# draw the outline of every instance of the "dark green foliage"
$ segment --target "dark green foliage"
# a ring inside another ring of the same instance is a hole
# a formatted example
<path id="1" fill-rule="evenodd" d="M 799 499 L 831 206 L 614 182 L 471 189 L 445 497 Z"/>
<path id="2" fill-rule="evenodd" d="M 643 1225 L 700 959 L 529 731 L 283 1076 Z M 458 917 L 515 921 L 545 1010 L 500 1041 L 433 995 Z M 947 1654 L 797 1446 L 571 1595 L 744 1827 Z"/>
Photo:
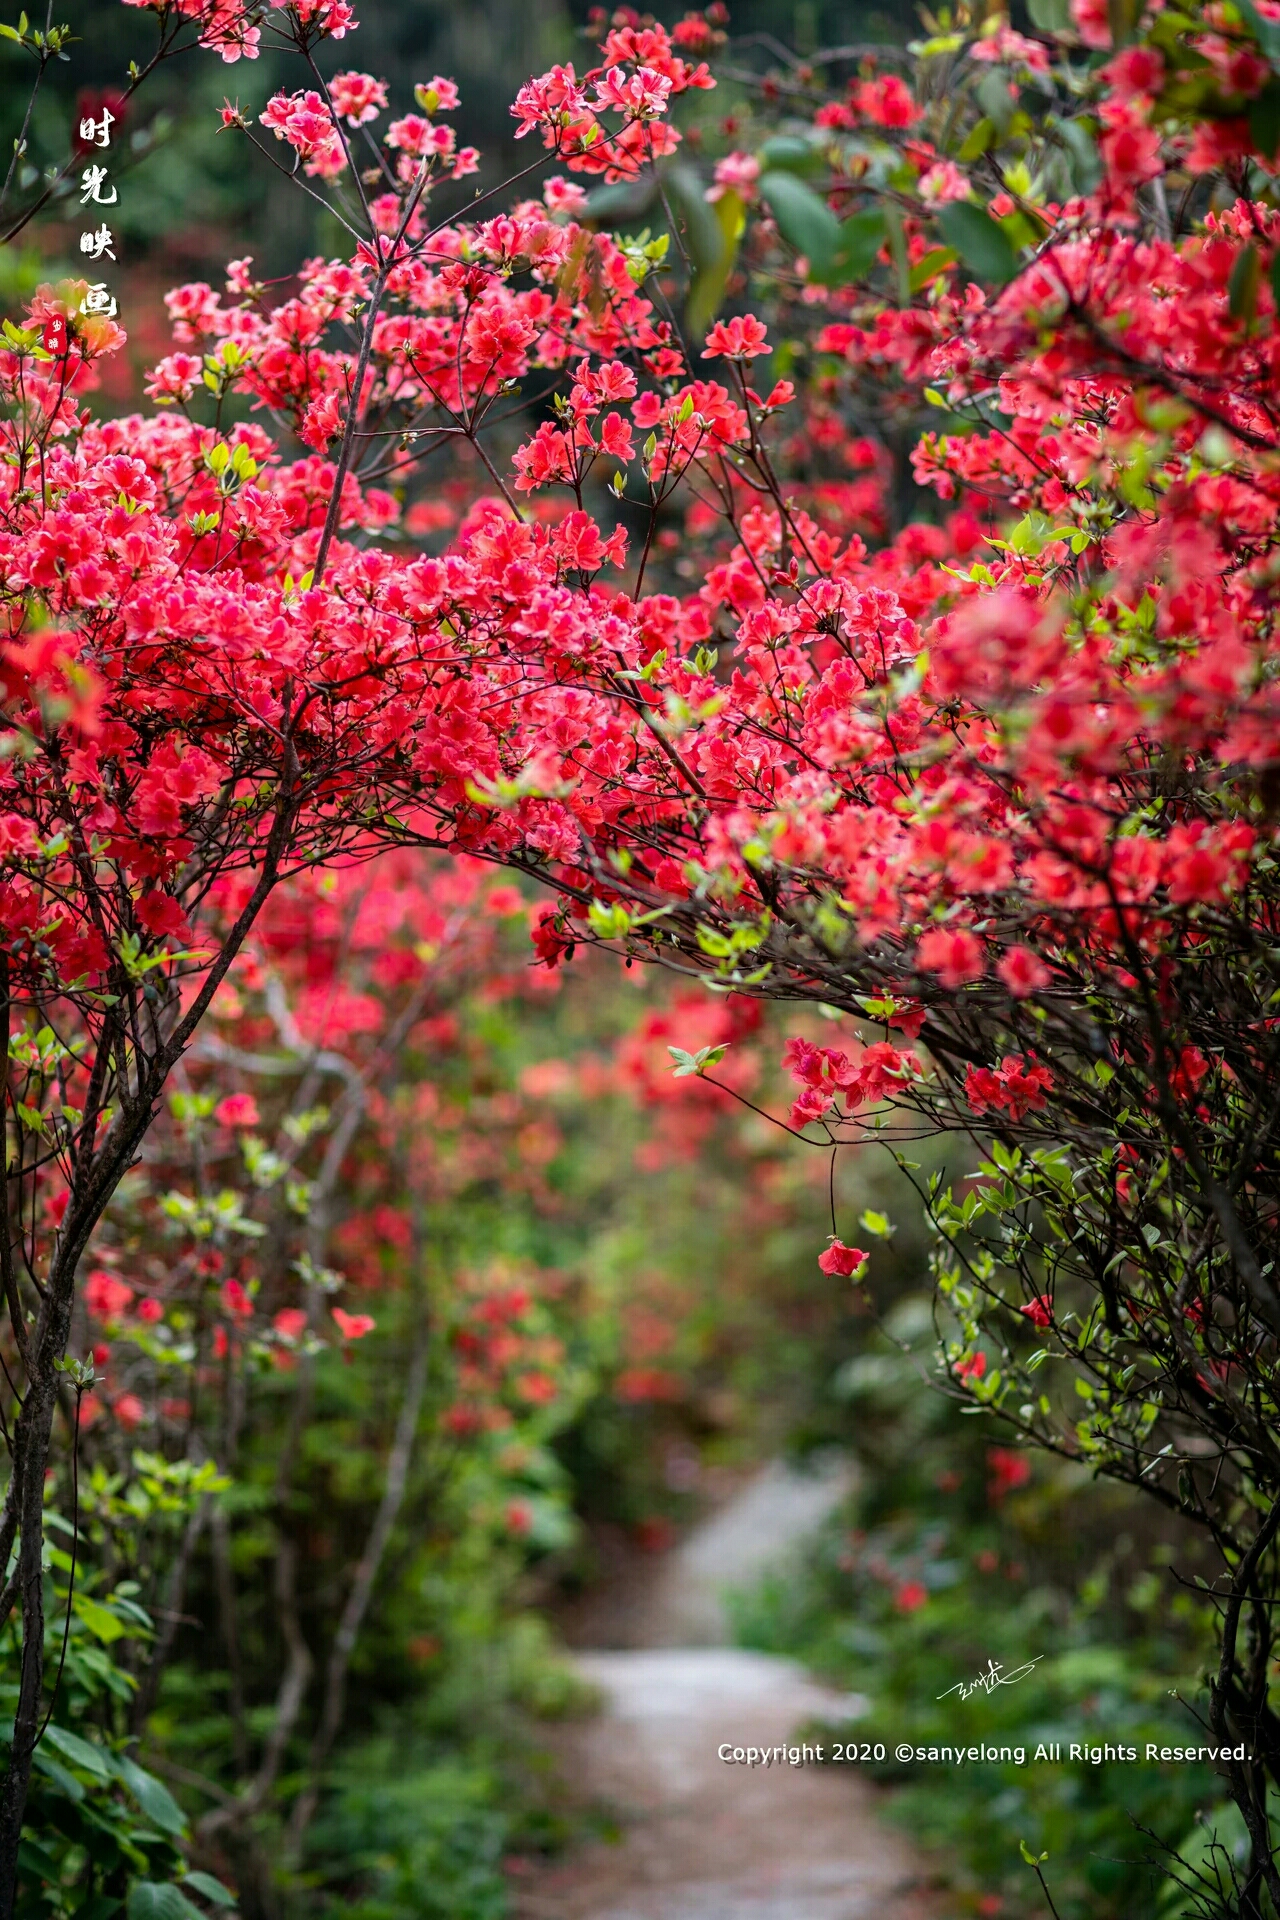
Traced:
<path id="1" fill-rule="evenodd" d="M 479 1759 L 436 1755 L 394 1737 L 353 1748 L 335 1774 L 323 1825 L 317 1829 L 306 1863 L 307 1876 L 326 1890 L 312 1910 L 359 1920 L 501 1920 L 507 1911 L 507 1885 L 501 1865 L 517 1823 L 502 1770 Z"/>
<path id="2" fill-rule="evenodd" d="M 127 1590 L 91 1599 L 79 1594 L 72 1606 L 64 1663 L 60 1661 L 68 1591 L 54 1591 L 51 1581 L 47 1665 L 52 1678 L 61 1675 L 51 1717 L 37 1748 L 20 1862 L 17 1920 L 108 1920 L 127 1913 L 127 1920 L 203 1920 L 207 1902 L 222 1911 L 235 1905 L 234 1898 L 211 1874 L 189 1873 L 185 1852 L 190 1838 L 186 1817 L 163 1782 L 134 1759 L 124 1714 L 136 1684 L 111 1649 L 126 1652 L 152 1637 L 151 1621 Z M 0 1639 L 4 1678 L 0 1683 L 0 1759 L 7 1760 L 20 1647 L 13 1621 Z M 66 1572 L 70 1556 L 55 1548 L 50 1558 Z"/>

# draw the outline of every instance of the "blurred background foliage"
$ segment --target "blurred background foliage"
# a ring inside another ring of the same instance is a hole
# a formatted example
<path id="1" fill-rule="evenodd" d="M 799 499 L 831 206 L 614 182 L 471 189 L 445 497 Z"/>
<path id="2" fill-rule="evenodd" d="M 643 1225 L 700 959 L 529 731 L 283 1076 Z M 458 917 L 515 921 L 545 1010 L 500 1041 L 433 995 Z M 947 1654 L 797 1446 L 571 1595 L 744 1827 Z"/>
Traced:
<path id="1" fill-rule="evenodd" d="M 291 1401 L 290 1375 L 258 1370 L 233 1481 L 214 1492 L 166 1480 L 163 1435 L 97 1432 L 83 1510 L 93 1560 L 76 1623 L 58 1725 L 71 1744 L 40 1780 L 48 1871 L 79 1886 L 86 1852 L 99 1849 L 105 1915 L 125 1872 L 173 1872 L 194 1843 L 197 1872 L 225 1872 L 247 1916 L 354 1916 L 354 1920 L 502 1920 L 523 1865 L 573 1838 L 540 1733 L 547 1719 L 591 1707 L 559 1649 L 558 1630 L 593 1584 L 669 1547 L 698 1514 L 776 1452 L 843 1447 L 859 1461 L 859 1490 L 797 1573 L 737 1599 L 741 1641 L 799 1657 L 869 1701 L 863 1724 L 921 1741 L 956 1733 L 958 1711 L 935 1700 L 958 1673 L 1039 1660 L 1020 1690 L 963 1703 L 970 1737 L 1184 1739 L 1206 1638 L 1186 1543 L 1070 1468 L 1007 1453 L 939 1393 L 932 1375 L 926 1237 L 910 1198 L 870 1153 L 839 1169 L 841 1218 L 881 1209 L 898 1223 L 859 1292 L 816 1271 L 828 1226 L 827 1164 L 751 1114 L 672 1095 L 665 1045 L 699 1043 L 698 1014 L 666 983 L 580 961 L 557 983 L 531 984 L 522 920 L 501 974 L 472 982 L 435 1036 L 432 1074 L 480 1130 L 507 1128 L 530 1102 L 546 1123 L 515 1150 L 528 1178 L 485 1165 L 424 1207 L 426 1256 L 410 1287 L 393 1248 L 368 1238 L 359 1156 L 333 1227 L 337 1256 L 363 1268 L 378 1331 L 351 1350 L 320 1355 L 289 1516 L 304 1553 L 302 1629 L 322 1644 L 377 1498 L 415 1326 L 431 1325 L 423 1435 L 353 1660 L 343 1729 L 324 1774 L 322 1811 L 286 1872 L 282 1806 L 270 1797 L 234 1834 L 209 1823 L 244 1778 L 244 1744 L 267 1736 L 282 1655 L 274 1595 L 272 1497 Z M 223 96 L 256 110 L 285 77 L 269 56 L 231 68 L 199 56 L 163 67 L 118 131 L 112 157 L 120 263 L 108 273 L 130 334 L 129 363 L 97 399 L 109 411 L 137 404 L 140 369 L 168 346 L 161 293 L 178 280 L 220 280 L 227 256 L 252 253 L 268 277 L 338 243 L 308 201 L 218 129 Z M 1062 1920 L 1114 1920 L 1157 1911 L 1150 1860 L 1160 1845 L 1229 1829 L 1208 1774 L 1083 1766 L 1036 1772 L 995 1768 L 894 1783 L 893 1810 L 944 1864 L 954 1913 L 1016 1919 L 1042 1910 L 1016 1842 L 1050 1848 Z M 525 76 L 559 59 L 590 63 L 586 7 L 557 0 L 364 0 L 358 48 L 329 48 L 326 60 L 392 76 L 399 96 L 437 71 L 458 80 L 484 189 L 533 156 L 512 142 L 508 104 Z M 466 1305 L 516 1285 L 534 1296 L 519 1338 L 558 1342 L 557 1397 L 489 1446 L 450 1428 Z M 736 0 L 726 81 L 691 103 L 693 150 L 716 155 L 734 146 L 735 68 L 758 73 L 777 52 L 907 39 L 907 17 L 849 0 Z M 53 68 L 32 119 L 29 182 L 64 161 L 80 105 L 118 86 L 154 43 L 152 16 L 112 0 L 76 0 L 70 61 Z M 68 194 L 0 254 L 0 304 L 12 312 L 38 280 L 78 272 L 79 199 Z M 125 1743 L 140 1728 L 162 1821 L 146 1829 L 124 1772 L 100 1779 L 74 1741 Z M 216 1500 L 215 1551 L 196 1557 L 179 1610 L 166 1607 L 172 1545 L 203 1499 Z M 738 1037 L 760 1064 L 755 1097 L 781 1111 L 771 1077 L 785 1030 L 772 1013 Z M 0 42 L 0 137 L 9 148 L 25 103 L 21 55 Z M 169 1629 L 173 1650 L 157 1698 L 141 1697 L 132 1647 Z M 278 1785 L 296 1790 L 307 1756 L 295 1742 Z M 226 1581 L 238 1596 L 234 1645 L 224 1632 Z M 1185 1582 L 1174 1605 L 1163 1569 L 1177 1559 Z M 82 1911 L 72 1893 L 32 1912 Z M 216 1909 L 207 1878 L 187 1890 Z M 65 1473 L 50 1498 L 69 1507 Z"/>
<path id="2" fill-rule="evenodd" d="M 121 225 L 138 249 L 170 247 L 220 265 L 223 243 L 263 245 L 265 183 L 229 139 L 218 139 L 217 109 L 225 96 L 257 108 L 291 74 L 287 63 L 265 48 L 260 59 L 227 65 L 190 53 L 156 71 L 126 128 L 130 185 Z M 558 60 L 591 65 L 592 42 L 586 31 L 594 10 L 582 0 L 398 0 L 394 6 L 372 2 L 359 8 L 359 41 L 330 44 L 319 56 L 326 73 L 352 65 L 389 78 L 407 96 L 413 82 L 439 72 L 458 82 L 466 114 L 468 138 L 480 147 L 488 178 L 503 179 L 529 152 L 514 141 L 509 106 L 524 79 Z M 130 61 L 145 65 L 157 43 L 152 13 L 111 0 L 76 0 L 68 60 L 50 68 L 32 128 L 31 161 L 40 168 L 66 158 L 78 95 L 125 86 Z M 730 12 L 730 55 L 751 73 L 788 51 L 805 57 L 822 48 L 907 40 L 912 24 L 902 13 L 857 0 L 738 0 Z M 27 59 L 7 43 L 0 46 L 0 136 L 7 154 L 25 113 Z M 734 111 L 733 82 L 727 76 L 712 102 L 692 103 L 708 130 Z M 301 197 L 287 193 L 278 204 L 293 211 Z M 153 128 L 155 149 L 139 136 Z M 283 230 L 274 237 L 287 246 L 291 235 Z"/>
<path id="3" fill-rule="evenodd" d="M 250 253 L 267 282 L 286 276 L 310 253 L 337 251 L 341 237 L 333 220 L 219 123 L 218 109 L 229 98 L 255 117 L 274 90 L 300 84 L 288 60 L 265 47 L 259 59 L 228 65 L 192 51 L 158 65 L 114 132 L 109 166 L 120 199 L 107 218 L 122 245 L 108 276 L 130 335 L 130 349 L 107 374 L 105 410 L 120 411 L 141 398 L 141 371 L 170 346 L 161 295 L 171 284 L 202 277 L 220 286 L 227 258 Z M 458 188 L 458 208 L 536 159 L 531 142 L 515 142 L 509 104 L 528 75 L 558 61 L 592 64 L 591 9 L 580 0 L 397 0 L 393 6 L 372 0 L 359 8 L 359 40 L 322 47 L 319 58 L 326 74 L 352 65 L 389 78 L 402 112 L 415 82 L 445 73 L 460 85 L 467 138 L 481 150 L 480 174 Z M 720 154 L 734 147 L 732 123 L 745 95 L 731 75 L 759 76 L 788 48 L 806 54 L 819 48 L 906 41 L 910 25 L 902 15 L 858 0 L 739 0 L 732 10 L 729 68 L 713 95 L 692 94 L 676 116 L 693 135 L 692 149 Z M 154 15 L 116 0 L 76 0 L 68 58 L 48 67 L 32 119 L 24 175 L 28 194 L 39 191 L 39 177 L 65 163 L 82 105 L 126 86 L 131 61 L 144 68 L 158 44 Z M 10 311 L 40 280 L 82 273 L 77 239 L 83 223 L 79 195 L 68 185 L 24 232 L 20 247 L 0 247 L 0 305 Z M 0 152 L 10 153 L 25 111 L 31 61 L 0 40 Z"/>

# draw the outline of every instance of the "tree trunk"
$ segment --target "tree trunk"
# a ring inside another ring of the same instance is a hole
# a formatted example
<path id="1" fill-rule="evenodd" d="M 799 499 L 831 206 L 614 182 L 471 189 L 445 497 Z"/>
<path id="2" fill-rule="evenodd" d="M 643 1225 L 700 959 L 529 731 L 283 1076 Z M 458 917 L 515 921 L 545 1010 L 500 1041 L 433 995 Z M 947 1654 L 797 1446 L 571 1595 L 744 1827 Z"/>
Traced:
<path id="1" fill-rule="evenodd" d="M 44 1674 L 43 1508 L 45 1471 L 57 1394 L 56 1360 L 65 1348 L 69 1332 L 72 1290 L 71 1279 L 51 1276 L 50 1291 L 33 1345 L 26 1397 L 15 1429 L 12 1473 L 16 1484 L 19 1533 L 18 1589 L 21 1597 L 22 1647 L 19 1699 L 14 1721 L 9 1765 L 0 1792 L 0 1920 L 12 1920 L 17 1888 L 17 1856 L 33 1759 L 39 1736 Z"/>

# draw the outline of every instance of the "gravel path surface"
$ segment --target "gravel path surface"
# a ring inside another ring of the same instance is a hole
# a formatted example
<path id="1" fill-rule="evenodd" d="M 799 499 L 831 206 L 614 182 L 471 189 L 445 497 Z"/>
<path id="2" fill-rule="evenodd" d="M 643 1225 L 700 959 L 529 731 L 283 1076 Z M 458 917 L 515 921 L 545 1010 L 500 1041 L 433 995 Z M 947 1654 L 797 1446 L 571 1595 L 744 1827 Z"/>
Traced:
<path id="1" fill-rule="evenodd" d="M 906 1842 L 877 1820 L 874 1791 L 856 1776 L 826 1766 L 728 1766 L 718 1757 L 719 1746 L 788 1747 L 806 1721 L 856 1712 L 859 1701 L 834 1695 L 788 1661 L 726 1646 L 721 1592 L 745 1585 L 812 1531 L 845 1488 L 838 1477 L 819 1481 L 774 1464 L 736 1495 L 645 1580 L 620 1597 L 613 1624 L 624 1644 L 577 1652 L 579 1669 L 602 1691 L 602 1712 L 559 1731 L 555 1746 L 567 1791 L 615 1813 L 621 1838 L 584 1847 L 523 1887 L 516 1909 L 519 1920 L 938 1920 L 937 1904 L 927 1901 L 921 1865 Z M 609 1631 L 608 1614 L 600 1614 L 596 1626 Z"/>

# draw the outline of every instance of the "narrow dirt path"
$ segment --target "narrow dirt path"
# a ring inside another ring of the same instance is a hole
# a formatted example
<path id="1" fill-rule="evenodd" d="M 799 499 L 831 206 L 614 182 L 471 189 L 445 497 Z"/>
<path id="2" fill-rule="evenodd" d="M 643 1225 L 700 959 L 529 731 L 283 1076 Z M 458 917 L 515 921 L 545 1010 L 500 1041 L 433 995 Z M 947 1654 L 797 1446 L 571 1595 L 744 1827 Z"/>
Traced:
<path id="1" fill-rule="evenodd" d="M 787 1660 L 727 1647 L 722 1594 L 754 1581 L 772 1563 L 782 1564 L 839 1499 L 847 1481 L 803 1476 L 775 1463 L 739 1492 L 645 1580 L 614 1596 L 590 1623 L 596 1645 L 575 1656 L 583 1675 L 600 1687 L 604 1706 L 596 1718 L 564 1729 L 556 1747 L 567 1791 L 615 1812 L 621 1838 L 584 1847 L 524 1888 L 516 1908 L 520 1920 L 936 1920 L 936 1906 L 926 1903 L 919 1860 L 876 1816 L 873 1790 L 854 1774 L 812 1765 L 750 1768 L 721 1761 L 719 1747 L 788 1747 L 805 1721 L 855 1712 L 860 1702 L 832 1694 Z"/>

